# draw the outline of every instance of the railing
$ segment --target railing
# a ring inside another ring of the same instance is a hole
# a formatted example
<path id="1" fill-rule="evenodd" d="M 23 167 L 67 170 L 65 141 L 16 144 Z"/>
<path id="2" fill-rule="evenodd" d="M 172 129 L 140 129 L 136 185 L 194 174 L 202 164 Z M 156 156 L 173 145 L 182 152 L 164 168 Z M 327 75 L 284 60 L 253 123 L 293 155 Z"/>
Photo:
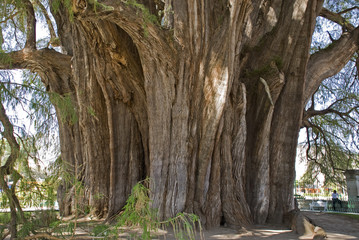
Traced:
<path id="1" fill-rule="evenodd" d="M 337 203 L 336 203 L 335 207 L 335 211 L 343 212 L 358 213 L 359 213 L 359 200 L 355 199 L 351 199 L 344 201 L 342 199 L 341 204 Z M 318 200 L 320 199 L 301 199 L 297 199 L 299 209 L 304 210 L 310 210 L 310 205 L 313 201 L 314 200 Z M 327 201 L 327 210 L 330 211 L 334 211 L 333 202 L 332 200 L 325 200 L 321 199 L 320 200 L 325 201 Z"/>

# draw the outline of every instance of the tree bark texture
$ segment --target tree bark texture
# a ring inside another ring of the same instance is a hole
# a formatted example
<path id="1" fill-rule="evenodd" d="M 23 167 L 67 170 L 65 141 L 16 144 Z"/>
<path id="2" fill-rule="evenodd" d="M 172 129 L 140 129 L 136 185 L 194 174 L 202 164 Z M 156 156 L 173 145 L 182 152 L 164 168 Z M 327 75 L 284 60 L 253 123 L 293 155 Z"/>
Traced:
<path id="1" fill-rule="evenodd" d="M 326 77 L 341 69 L 342 62 L 335 63 L 331 72 L 325 70 L 320 53 L 311 57 L 309 52 L 316 19 L 322 8 L 322 0 L 269 1 L 263 0 L 224 1 L 216 0 L 137 1 L 147 8 L 148 13 L 133 3 L 109 0 L 99 0 L 95 11 L 89 1 L 73 1 L 73 20 L 63 5 L 54 14 L 58 28 L 59 37 L 65 54 L 55 53 L 50 50 L 42 51 L 49 56 L 62 55 L 55 61 L 50 59 L 42 65 L 37 62 L 33 67 L 19 65 L 42 73 L 44 83 L 49 85 L 49 90 L 61 94 L 70 94 L 78 116 L 78 122 L 74 123 L 59 116 L 62 157 L 76 177 L 85 187 L 84 201 L 92 208 L 92 213 L 100 217 L 113 215 L 121 210 L 134 184 L 148 176 L 153 208 L 157 209 L 160 218 L 172 217 L 179 212 L 192 212 L 199 215 L 206 227 L 218 226 L 224 220 L 229 225 L 237 226 L 251 223 L 282 222 L 283 214 L 294 208 L 292 188 L 295 176 L 295 160 L 297 140 L 304 105 L 316 86 Z M 358 48 L 358 29 L 354 29 L 339 46 L 346 62 Z M 150 19 L 148 12 L 157 15 L 162 11 L 157 24 Z M 38 65 L 50 68 L 47 72 Z M 14 57 L 22 58 L 21 52 Z"/>

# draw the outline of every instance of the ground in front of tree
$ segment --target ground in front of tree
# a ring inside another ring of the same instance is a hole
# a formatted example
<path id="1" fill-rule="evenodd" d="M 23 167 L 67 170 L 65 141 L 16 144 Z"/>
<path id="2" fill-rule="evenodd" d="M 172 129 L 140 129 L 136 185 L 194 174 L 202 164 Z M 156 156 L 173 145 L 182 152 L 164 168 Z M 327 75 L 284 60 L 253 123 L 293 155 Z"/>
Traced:
<path id="1" fill-rule="evenodd" d="M 313 239 L 313 235 L 301 236 L 290 230 L 286 229 L 282 226 L 268 225 L 255 225 L 250 227 L 240 229 L 236 229 L 224 227 L 219 227 L 203 231 L 204 239 L 220 240 L 225 239 L 231 239 L 254 240 L 260 239 L 271 240 L 278 240 Z M 315 224 L 323 228 L 327 234 L 327 239 L 339 239 L 343 240 L 350 239 L 359 239 L 359 218 L 355 219 L 347 216 L 324 212 L 310 212 L 308 211 L 303 213 L 312 220 Z M 168 231 L 166 235 L 162 230 L 159 234 L 158 239 L 162 239 L 171 240 L 175 239 L 172 232 Z M 87 233 L 83 231 L 80 227 L 77 232 L 77 238 L 84 235 L 87 240 Z M 122 236 L 122 239 L 126 239 L 126 236 Z M 200 239 L 198 234 L 196 239 Z M 10 239 L 9 237 L 5 239 Z M 165 234 L 165 238 L 163 234 Z"/>
<path id="2" fill-rule="evenodd" d="M 231 239 L 254 240 L 260 239 L 271 240 L 280 240 L 313 239 L 313 235 L 301 236 L 292 231 L 280 226 L 268 225 L 256 225 L 249 228 L 239 230 L 221 227 L 209 230 L 204 232 L 205 239 L 219 239 L 217 240 L 226 239 Z M 338 240 L 355 239 L 359 239 L 359 219 L 354 219 L 350 217 L 330 213 L 320 212 L 309 212 L 303 212 L 308 217 L 317 225 L 323 228 L 327 234 L 327 239 Z M 167 236 L 167 240 L 174 239 Z"/>

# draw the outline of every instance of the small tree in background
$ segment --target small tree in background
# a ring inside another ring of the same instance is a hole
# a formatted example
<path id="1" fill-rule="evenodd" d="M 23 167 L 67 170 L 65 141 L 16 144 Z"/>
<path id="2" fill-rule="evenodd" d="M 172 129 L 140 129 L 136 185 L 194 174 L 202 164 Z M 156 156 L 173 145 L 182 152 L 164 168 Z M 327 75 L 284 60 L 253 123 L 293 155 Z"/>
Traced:
<path id="1" fill-rule="evenodd" d="M 52 207 L 56 199 L 55 190 L 56 186 L 45 181 L 40 181 L 46 178 L 45 174 L 41 174 L 39 151 L 45 151 L 57 144 L 55 131 L 57 122 L 54 118 L 54 111 L 48 99 L 48 95 L 45 93 L 43 85 L 39 85 L 39 78 L 33 75 L 27 75 L 27 81 L 21 82 L 16 81 L 10 72 L 2 72 L 0 84 L 1 91 L 0 100 L 0 116 L 1 130 L 0 155 L 1 159 L 0 178 L 2 202 L 1 203 L 1 208 L 10 208 L 11 212 L 11 219 L 8 226 L 12 239 L 27 235 L 36 228 L 35 224 L 27 219 L 21 208 L 25 207 L 38 207 L 45 203 Z M 17 227 L 19 223 L 21 227 L 19 233 Z M 26 126 L 26 122 L 31 125 Z M 5 105 L 8 110 L 5 110 Z"/>

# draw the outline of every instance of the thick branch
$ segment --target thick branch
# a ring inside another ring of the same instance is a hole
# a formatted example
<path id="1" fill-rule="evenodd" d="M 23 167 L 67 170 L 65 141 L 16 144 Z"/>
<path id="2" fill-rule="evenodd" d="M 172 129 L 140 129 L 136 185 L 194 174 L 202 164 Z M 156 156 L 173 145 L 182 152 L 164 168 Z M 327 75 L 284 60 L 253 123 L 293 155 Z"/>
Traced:
<path id="1" fill-rule="evenodd" d="M 24 0 L 25 7 L 26 11 L 27 19 L 27 36 L 25 47 L 25 49 L 35 49 L 36 47 L 36 21 L 34 9 L 32 3 L 28 0 Z"/>
<path id="2" fill-rule="evenodd" d="M 48 14 L 46 9 L 42 3 L 38 0 L 35 0 L 35 2 L 39 7 L 44 16 L 45 16 L 46 22 L 48 26 L 50 34 L 50 39 L 51 43 L 53 43 L 57 37 L 51 20 Z"/>
<path id="3" fill-rule="evenodd" d="M 351 24 L 343 17 L 338 13 L 331 12 L 331 11 L 323 7 L 320 13 L 320 17 L 321 16 L 342 26 L 343 28 L 348 30 L 349 31 L 355 30 L 354 29 L 355 27 Z M 344 13 L 343 11 L 342 13 Z"/>
<path id="4" fill-rule="evenodd" d="M 357 6 L 350 8 L 342 11 L 337 14 L 342 14 L 346 13 L 355 9 L 359 9 L 359 7 Z"/>
<path id="5" fill-rule="evenodd" d="M 1 54 L 3 55 L 1 62 L 0 60 L 0 70 L 9 70 L 20 69 L 24 69 L 26 68 L 24 64 L 24 54 L 23 50 L 19 51 L 15 51 L 10 53 L 5 54 Z"/>
<path id="6" fill-rule="evenodd" d="M 52 49 L 44 48 L 44 49 L 33 51 L 29 53 L 25 50 L 16 51 L 8 53 L 5 59 L 7 59 L 6 61 L 0 62 L 0 70 L 26 69 L 33 70 L 31 71 L 38 72 L 51 71 L 56 70 L 64 72 L 68 72 L 68 74 L 71 74 L 71 57 L 67 55 L 62 54 Z"/>
<path id="7" fill-rule="evenodd" d="M 359 48 L 359 26 L 351 32 L 344 32 L 341 38 L 331 44 L 330 46 L 311 55 L 308 65 L 305 83 L 304 100 L 305 105 L 309 99 L 317 89 L 323 80 L 334 75 L 340 71 L 346 64 L 350 60 L 353 55 Z"/>

